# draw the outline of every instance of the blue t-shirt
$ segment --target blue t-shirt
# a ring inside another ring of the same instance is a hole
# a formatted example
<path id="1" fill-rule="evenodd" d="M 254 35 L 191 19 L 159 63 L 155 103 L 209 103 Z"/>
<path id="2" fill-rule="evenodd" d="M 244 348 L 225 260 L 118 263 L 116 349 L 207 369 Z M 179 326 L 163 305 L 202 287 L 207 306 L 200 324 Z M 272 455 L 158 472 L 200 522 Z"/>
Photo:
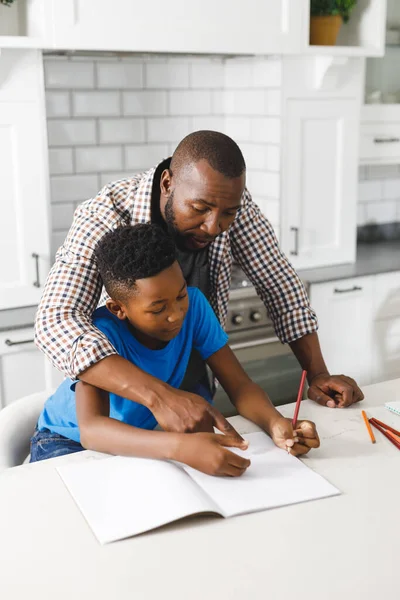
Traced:
<path id="1" fill-rule="evenodd" d="M 141 344 L 130 331 L 126 320 L 120 320 L 104 306 L 97 309 L 93 314 L 92 320 L 94 325 L 106 335 L 120 356 L 130 361 L 143 370 L 175 388 L 179 388 L 185 374 L 192 348 L 197 349 L 204 360 L 226 345 L 228 338 L 218 321 L 210 305 L 200 290 L 196 288 L 188 288 L 189 306 L 187 314 L 179 334 L 167 343 L 163 349 L 152 350 Z M 80 443 L 80 434 L 77 421 L 75 399 L 74 382 L 70 379 L 66 379 L 46 402 L 38 421 L 39 430 L 46 428 Z M 157 422 L 150 410 L 135 402 L 110 393 L 110 417 L 142 429 L 155 429 Z"/>

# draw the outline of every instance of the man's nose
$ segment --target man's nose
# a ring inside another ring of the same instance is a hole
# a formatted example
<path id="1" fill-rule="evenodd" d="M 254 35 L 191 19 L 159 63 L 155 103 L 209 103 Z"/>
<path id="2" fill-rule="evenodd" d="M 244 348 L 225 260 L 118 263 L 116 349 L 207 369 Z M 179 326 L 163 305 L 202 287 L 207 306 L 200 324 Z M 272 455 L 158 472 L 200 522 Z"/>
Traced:
<path id="1" fill-rule="evenodd" d="M 210 218 L 205 221 L 200 228 L 203 232 L 207 234 L 210 238 L 213 238 L 220 234 L 222 230 L 219 221 L 218 216 L 217 216 Z"/>

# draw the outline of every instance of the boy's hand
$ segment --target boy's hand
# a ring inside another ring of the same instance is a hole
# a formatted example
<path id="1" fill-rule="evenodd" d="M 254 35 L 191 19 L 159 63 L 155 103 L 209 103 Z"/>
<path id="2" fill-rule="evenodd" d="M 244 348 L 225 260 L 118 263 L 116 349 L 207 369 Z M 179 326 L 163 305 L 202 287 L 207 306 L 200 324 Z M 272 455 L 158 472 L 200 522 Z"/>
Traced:
<path id="1" fill-rule="evenodd" d="M 249 442 L 243 441 L 239 441 L 233 437 L 225 435 L 199 432 L 191 434 L 181 434 L 176 452 L 173 458 L 198 470 L 210 475 L 229 476 L 234 477 L 242 475 L 249 466 L 251 461 L 225 449 L 227 447 L 236 447 L 246 451 Z"/>
<path id="2" fill-rule="evenodd" d="M 311 448 L 318 448 L 320 445 L 319 437 L 314 423 L 310 421 L 298 421 L 295 430 L 293 430 L 291 419 L 279 417 L 272 424 L 269 429 L 270 436 L 277 446 L 285 450 L 290 450 L 290 454 L 295 456 L 307 454 Z"/>

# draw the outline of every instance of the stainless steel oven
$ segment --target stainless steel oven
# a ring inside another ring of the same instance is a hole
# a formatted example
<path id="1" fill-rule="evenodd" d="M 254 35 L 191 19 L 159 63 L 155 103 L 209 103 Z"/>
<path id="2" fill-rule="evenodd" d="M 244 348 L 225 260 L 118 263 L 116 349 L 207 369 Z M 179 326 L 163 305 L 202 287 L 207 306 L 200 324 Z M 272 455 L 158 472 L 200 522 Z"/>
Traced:
<path id="1" fill-rule="evenodd" d="M 283 404 L 295 401 L 301 376 L 301 368 L 288 345 L 283 345 L 276 336 L 265 307 L 253 288 L 242 275 L 240 280 L 237 275 L 233 279 L 233 287 L 230 297 L 226 329 L 229 336 L 229 345 L 252 380 L 262 387 L 268 394 L 275 405 Z M 215 406 L 226 416 L 231 416 L 237 413 L 220 386 L 215 394 Z"/>

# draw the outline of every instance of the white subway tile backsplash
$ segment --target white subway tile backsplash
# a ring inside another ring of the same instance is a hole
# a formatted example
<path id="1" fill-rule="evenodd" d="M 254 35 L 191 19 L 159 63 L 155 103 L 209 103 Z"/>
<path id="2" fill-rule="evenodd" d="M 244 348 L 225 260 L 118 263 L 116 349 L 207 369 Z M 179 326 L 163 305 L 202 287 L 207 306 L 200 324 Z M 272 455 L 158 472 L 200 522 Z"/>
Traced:
<path id="1" fill-rule="evenodd" d="M 251 119 L 248 117 L 237 117 L 233 116 L 225 118 L 225 124 L 224 133 L 229 136 L 233 139 L 238 143 L 248 142 L 251 141 L 251 129 L 252 131 Z"/>
<path id="2" fill-rule="evenodd" d="M 49 148 L 49 167 L 50 175 L 65 174 L 72 173 L 74 169 L 73 156 L 73 152 L 72 148 Z"/>
<path id="3" fill-rule="evenodd" d="M 257 196 L 272 199 L 279 199 L 280 189 L 280 178 L 278 173 L 271 173 L 258 171 L 254 171 L 248 168 L 247 177 L 247 185 L 251 193 Z"/>
<path id="4" fill-rule="evenodd" d="M 252 71 L 253 75 L 252 84 L 254 87 L 275 88 L 281 88 L 282 70 L 282 62 L 280 58 L 271 58 L 267 59 L 263 58 L 264 59 L 256 59 L 252 66 Z"/>
<path id="5" fill-rule="evenodd" d="M 379 223 L 377 224 L 390 223 L 396 221 L 397 211 L 397 203 L 394 201 L 387 201 L 383 202 L 382 201 L 378 202 L 370 202 L 365 204 L 366 214 L 367 223 Z"/>
<path id="6" fill-rule="evenodd" d="M 50 147 L 57 146 L 72 146 L 92 144 L 96 144 L 96 125 L 95 120 L 72 119 L 70 120 L 49 120 L 47 126 L 48 136 L 48 140 Z"/>
<path id="7" fill-rule="evenodd" d="M 69 117 L 71 113 L 70 100 L 70 95 L 69 91 L 48 91 L 46 94 L 46 110 L 48 118 L 53 117 Z"/>
<path id="8" fill-rule="evenodd" d="M 149 118 L 147 121 L 147 141 L 152 143 L 155 142 L 172 142 L 177 143 L 184 137 L 193 130 L 188 117 L 166 117 L 164 118 Z"/>
<path id="9" fill-rule="evenodd" d="M 111 144 L 141 143 L 145 141 L 145 120 L 141 118 L 116 118 L 112 119 L 102 118 L 99 121 L 99 144 Z"/>
<path id="10" fill-rule="evenodd" d="M 100 174 L 100 180 L 99 184 L 101 188 L 113 182 L 123 179 L 128 179 L 135 175 L 133 171 L 128 170 L 128 171 L 105 172 Z"/>
<path id="11" fill-rule="evenodd" d="M 53 176 L 50 183 L 51 197 L 51 203 L 62 202 L 81 202 L 90 198 L 97 194 L 98 190 L 98 179 L 97 175 L 71 175 L 67 176 Z"/>
<path id="12" fill-rule="evenodd" d="M 148 169 L 156 165 L 169 156 L 168 144 L 149 144 L 147 145 L 125 146 L 125 165 L 124 169 L 129 171 L 131 168 L 133 173 Z"/>
<path id="13" fill-rule="evenodd" d="M 257 118 L 251 119 L 250 124 L 251 131 L 250 138 L 252 142 L 258 142 L 270 144 L 280 144 L 281 130 L 281 121 L 277 118 L 269 118 L 261 117 Z"/>
<path id="14" fill-rule="evenodd" d="M 119 146 L 103 146 L 95 147 L 83 147 L 76 148 L 75 154 L 76 168 L 76 173 L 97 173 L 106 171 L 123 169 L 123 163 L 122 148 Z"/>
<path id="15" fill-rule="evenodd" d="M 256 170 L 267 170 L 268 146 L 261 144 L 257 144 L 241 143 L 240 148 L 246 161 L 247 169 Z"/>
<path id="16" fill-rule="evenodd" d="M 359 182 L 359 201 L 362 202 L 379 201 L 382 197 L 382 181 L 369 181 L 367 180 Z"/>
<path id="17" fill-rule="evenodd" d="M 264 90 L 257 90 L 247 89 L 245 90 L 229 90 L 224 92 L 224 110 L 223 112 L 229 115 L 249 115 L 262 116 L 268 114 L 268 101 L 267 92 Z M 220 92 L 213 92 L 215 97 Z"/>
<path id="18" fill-rule="evenodd" d="M 202 115 L 211 113 L 211 94 L 209 91 L 197 90 L 184 90 L 180 91 L 173 91 L 169 92 L 169 113 L 172 115 Z"/>
<path id="19" fill-rule="evenodd" d="M 47 60 L 44 62 L 45 84 L 47 88 L 55 88 L 90 89 L 94 87 L 94 63 L 89 61 L 81 62 L 73 62 L 69 61 L 61 63 L 59 61 Z"/>
<path id="20" fill-rule="evenodd" d="M 135 89 L 143 87 L 143 65 L 139 63 L 119 62 L 114 64 L 106 62 L 97 62 L 96 66 L 97 72 L 97 88 L 120 89 Z"/>
<path id="21" fill-rule="evenodd" d="M 280 223 L 280 203 L 278 199 L 262 198 L 264 197 L 252 196 L 253 200 L 259 207 L 261 211 L 268 220 L 275 226 Z"/>
<path id="22" fill-rule="evenodd" d="M 279 146 L 275 146 L 269 145 L 267 148 L 267 170 L 275 172 L 280 172 L 280 152 L 281 150 Z"/>
<path id="23" fill-rule="evenodd" d="M 358 203 L 357 208 L 357 225 L 360 226 L 364 226 L 366 223 L 366 204 Z"/>
<path id="24" fill-rule="evenodd" d="M 281 105 L 282 102 L 280 90 L 268 90 L 267 93 L 266 105 L 267 103 L 266 111 L 267 115 L 276 116 L 281 115 L 282 106 Z"/>
<path id="25" fill-rule="evenodd" d="M 225 67 L 225 87 L 234 89 L 243 88 L 252 88 L 252 62 L 247 59 L 245 60 L 239 60 L 227 61 Z"/>
<path id="26" fill-rule="evenodd" d="M 224 132 L 225 130 L 225 121 L 224 117 L 220 116 L 208 115 L 203 116 L 195 116 L 191 118 L 193 131 L 204 130 L 210 130 Z"/>
<path id="27" fill-rule="evenodd" d="M 166 64 L 148 63 L 145 65 L 146 73 L 146 87 L 149 88 L 164 89 L 185 88 L 189 88 L 189 62 L 178 64 Z"/>
<path id="28" fill-rule="evenodd" d="M 53 230 L 60 230 L 64 231 L 69 229 L 72 223 L 75 206 L 73 203 L 59 204 L 52 204 L 51 218 L 52 217 L 51 221 Z"/>
<path id="29" fill-rule="evenodd" d="M 119 91 L 89 91 L 87 92 L 73 92 L 72 97 L 73 115 L 78 117 L 83 116 L 90 116 L 94 117 L 99 116 L 119 116 L 121 112 L 120 99 Z"/>
<path id="30" fill-rule="evenodd" d="M 364 178 L 373 179 L 377 179 L 396 178 L 396 177 L 400 178 L 400 173 L 398 165 L 370 165 L 364 167 L 367 171 L 367 177 Z"/>
<path id="31" fill-rule="evenodd" d="M 167 93 L 163 91 L 138 91 L 136 92 L 123 92 L 123 114 L 130 116 L 136 115 L 141 117 L 146 116 L 162 116 L 167 114 Z"/>
<path id="32" fill-rule="evenodd" d="M 400 199 L 400 176 L 395 179 L 386 179 L 382 181 L 382 198 L 386 200 L 390 200 L 395 199 L 395 200 Z"/>
<path id="33" fill-rule="evenodd" d="M 222 89 L 224 85 L 224 75 L 225 67 L 222 61 L 209 64 L 199 63 L 194 63 L 191 65 L 190 78 L 190 88 L 198 88 L 209 89 L 218 88 Z"/>

